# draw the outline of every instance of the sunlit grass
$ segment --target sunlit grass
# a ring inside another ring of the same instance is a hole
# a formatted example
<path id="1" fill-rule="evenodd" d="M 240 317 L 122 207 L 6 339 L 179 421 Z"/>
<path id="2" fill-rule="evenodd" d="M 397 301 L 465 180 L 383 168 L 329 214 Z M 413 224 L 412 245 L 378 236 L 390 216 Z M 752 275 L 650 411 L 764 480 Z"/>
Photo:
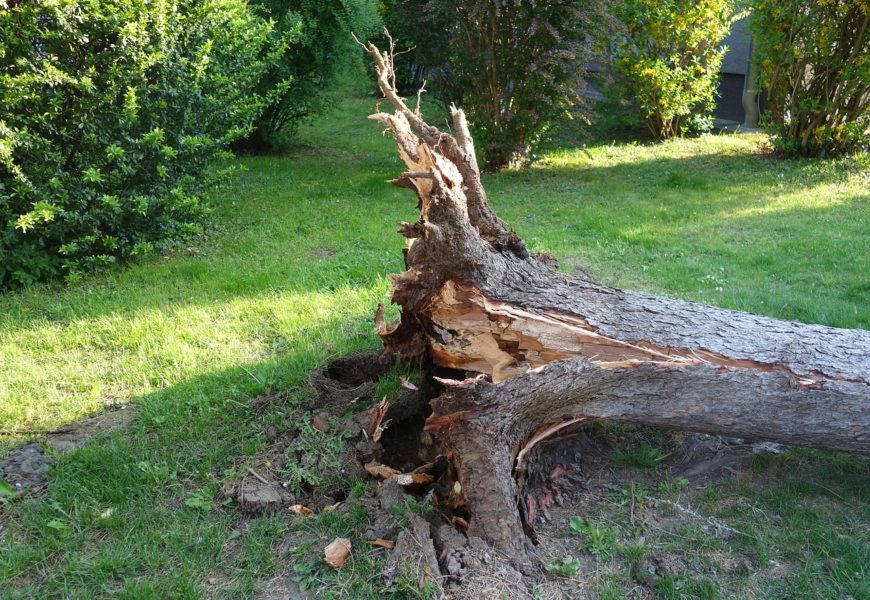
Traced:
<path id="1" fill-rule="evenodd" d="M 6 402 L 0 410 L 0 421 L 22 428 L 44 428 L 102 409 L 106 403 L 122 403 L 202 374 L 244 364 L 265 361 L 302 349 L 315 347 L 327 354 L 341 351 L 348 336 L 368 336 L 371 307 L 381 301 L 389 286 L 384 279 L 375 278 L 371 286 L 358 288 L 342 287 L 330 292 L 294 292 L 266 291 L 253 298 L 241 297 L 211 304 L 139 309 L 127 314 L 114 313 L 60 324 L 41 319 L 18 331 L 13 344 L 9 339 L 0 344 L 0 369 L 7 366 L 2 393 L 9 398 L 28 399 L 27 403 Z"/>
<path id="2" fill-rule="evenodd" d="M 656 291 L 708 303 L 785 318 L 844 327 L 870 327 L 870 235 L 870 160 L 866 156 L 836 161 L 781 160 L 768 155 L 765 137 L 759 133 L 677 140 L 652 146 L 607 144 L 556 151 L 527 172 L 498 174 L 487 182 L 495 209 L 524 235 L 532 248 L 560 257 L 566 272 L 581 266 L 608 283 Z"/>

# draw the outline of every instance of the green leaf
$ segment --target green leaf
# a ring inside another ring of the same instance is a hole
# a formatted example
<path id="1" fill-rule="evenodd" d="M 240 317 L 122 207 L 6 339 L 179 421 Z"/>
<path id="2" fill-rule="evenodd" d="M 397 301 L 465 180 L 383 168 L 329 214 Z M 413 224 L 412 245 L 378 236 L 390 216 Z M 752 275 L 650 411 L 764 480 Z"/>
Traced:
<path id="1" fill-rule="evenodd" d="M 194 492 L 189 495 L 185 502 L 185 506 L 206 512 L 211 510 L 213 505 L 212 501 L 199 492 Z"/>
<path id="2" fill-rule="evenodd" d="M 62 533 L 68 533 L 72 532 L 72 528 L 66 523 L 57 519 L 52 519 L 45 524 L 49 527 L 56 530 Z"/>
<path id="3" fill-rule="evenodd" d="M 11 496 L 15 494 L 15 490 L 13 486 L 4 480 L 0 479 L 0 496 Z"/>
<path id="4" fill-rule="evenodd" d="M 582 518 L 577 516 L 574 516 L 569 519 L 569 525 L 571 530 L 576 533 L 582 533 L 586 532 L 586 522 Z"/>

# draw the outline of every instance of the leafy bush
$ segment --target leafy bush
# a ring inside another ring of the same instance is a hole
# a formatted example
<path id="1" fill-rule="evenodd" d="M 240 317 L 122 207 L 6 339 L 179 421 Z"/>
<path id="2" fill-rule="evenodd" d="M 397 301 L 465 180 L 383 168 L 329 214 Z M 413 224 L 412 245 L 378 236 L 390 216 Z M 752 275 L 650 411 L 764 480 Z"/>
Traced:
<path id="1" fill-rule="evenodd" d="M 68 279 L 123 258 L 151 253 L 198 231 L 205 209 L 197 194 L 209 180 L 209 165 L 231 141 L 245 134 L 265 101 L 251 92 L 272 57 L 264 51 L 272 26 L 252 13 L 244 0 L 192 0 L 158 3 L 141 0 L 59 0 L 55 2 L 6 1 L 0 13 L 0 285 L 0 289 L 64 274 Z"/>
<path id="2" fill-rule="evenodd" d="M 347 64 L 351 57 L 358 57 L 358 51 L 351 36 L 352 32 L 362 39 L 382 28 L 376 0 L 251 0 L 254 9 L 275 23 L 274 41 L 286 49 L 272 64 L 257 86 L 259 94 L 270 97 L 269 103 L 257 121 L 252 134 L 236 147 L 254 150 L 282 146 L 295 131 L 300 121 L 320 108 L 323 104 L 324 94 L 341 68 Z"/>
<path id="3" fill-rule="evenodd" d="M 758 46 L 757 56 L 760 61 L 762 83 L 768 94 L 768 111 L 777 131 L 776 146 L 787 153 L 808 156 L 831 155 L 868 147 L 870 136 L 870 4 L 865 0 L 821 0 L 814 2 L 799 0 L 753 0 L 752 26 Z"/>
<path id="4" fill-rule="evenodd" d="M 430 4 L 428 0 L 379 0 L 378 7 L 385 29 L 391 37 L 396 52 L 394 58 L 395 83 L 400 93 L 414 96 L 425 82 L 426 88 L 448 103 L 461 98 L 461 90 L 457 89 L 450 65 L 450 39 L 446 34 L 453 26 L 453 20 L 447 11 L 439 10 L 439 4 Z M 373 37 L 374 43 L 380 48 L 388 48 L 390 41 L 387 35 L 381 34 Z M 374 81 L 374 72 L 370 70 Z"/>
<path id="5" fill-rule="evenodd" d="M 554 0 L 495 2 L 491 0 L 391 0 L 396 8 L 399 39 L 413 41 L 415 61 L 425 64 L 429 87 L 446 103 L 455 102 L 467 110 L 474 133 L 481 142 L 486 166 L 490 169 L 521 165 L 528 161 L 531 151 L 552 123 L 567 112 L 580 117 L 588 106 L 585 77 L 592 50 L 584 41 L 605 21 L 604 1 Z"/>
<path id="6" fill-rule="evenodd" d="M 609 35 L 601 39 L 612 55 L 614 76 L 611 94 L 633 108 L 635 114 L 645 121 L 651 133 L 658 138 L 671 138 L 691 130 L 708 129 L 712 122 L 710 114 L 714 108 L 719 69 L 726 50 L 721 44 L 737 16 L 737 0 L 614 0 L 613 13 L 623 29 L 622 35 Z"/>

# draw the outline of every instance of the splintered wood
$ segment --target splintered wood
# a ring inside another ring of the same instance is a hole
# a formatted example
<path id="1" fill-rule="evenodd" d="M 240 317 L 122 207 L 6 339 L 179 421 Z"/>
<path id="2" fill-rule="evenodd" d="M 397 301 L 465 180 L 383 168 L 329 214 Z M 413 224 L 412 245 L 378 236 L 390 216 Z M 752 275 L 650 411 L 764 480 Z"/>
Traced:
<path id="1" fill-rule="evenodd" d="M 551 311 L 531 312 L 520 307 L 486 298 L 477 288 L 448 280 L 422 310 L 432 322 L 434 331 L 429 337 L 429 346 L 434 362 L 440 366 L 487 374 L 496 383 L 545 365 L 553 361 L 581 357 L 604 369 L 629 368 L 643 364 L 671 367 L 711 364 L 726 368 L 753 369 L 768 372 L 782 372 L 791 375 L 801 387 L 814 387 L 824 380 L 852 382 L 860 381 L 829 376 L 819 371 L 796 373 L 783 365 L 769 364 L 753 360 L 732 358 L 701 348 L 691 350 L 661 346 L 642 340 L 631 343 L 599 334 L 587 321 L 575 315 Z"/>
<path id="2" fill-rule="evenodd" d="M 670 354 L 657 348 L 634 345 L 597 334 L 583 319 L 553 312 L 533 313 L 512 305 L 487 299 L 476 288 L 447 281 L 423 311 L 435 325 L 435 333 L 430 341 L 433 358 L 440 366 L 488 374 L 496 383 L 557 360 L 582 356 L 605 367 L 615 362 L 624 367 L 627 361 L 683 362 L 692 360 L 676 353 Z"/>

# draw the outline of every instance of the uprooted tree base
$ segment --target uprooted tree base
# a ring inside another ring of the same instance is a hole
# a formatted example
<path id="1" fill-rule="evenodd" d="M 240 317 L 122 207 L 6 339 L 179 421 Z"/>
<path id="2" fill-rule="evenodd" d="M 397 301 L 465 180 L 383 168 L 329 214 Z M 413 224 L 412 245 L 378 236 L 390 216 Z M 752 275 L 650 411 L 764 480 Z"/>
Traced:
<path id="1" fill-rule="evenodd" d="M 697 526 L 719 540 L 744 534 L 725 523 L 692 509 L 698 494 L 708 489 L 711 479 L 730 476 L 731 470 L 746 471 L 756 451 L 769 452 L 773 444 L 746 444 L 734 439 L 667 431 L 641 425 L 601 421 L 565 427 L 535 444 L 523 457 L 525 475 L 516 484 L 529 536 L 541 537 L 532 552 L 536 563 L 522 569 L 488 540 L 467 531 L 471 516 L 456 469 L 442 456 L 442 441 L 424 431 L 432 402 L 446 391 L 437 379 L 461 376 L 428 363 L 420 370 L 396 363 L 391 357 L 371 352 L 338 359 L 310 375 L 311 396 L 306 404 L 298 401 L 308 395 L 294 390 L 257 397 L 250 404 L 261 415 L 281 416 L 280 425 L 266 427 L 267 447 L 253 460 L 246 456 L 240 464 L 241 478 L 226 486 L 224 493 L 236 499 L 241 509 L 254 514 L 288 509 L 304 516 L 286 542 L 286 547 L 310 547 L 305 556 L 295 556 L 286 573 L 267 583 L 264 598 L 307 597 L 295 585 L 293 565 L 323 565 L 323 549 L 332 538 L 324 539 L 316 524 L 329 511 L 352 527 L 353 561 L 384 557 L 378 582 L 388 587 L 399 577 L 458 598 L 540 597 L 558 598 L 575 593 L 577 582 L 547 575 L 540 565 L 551 565 L 577 551 L 578 536 L 565 538 L 569 517 L 581 515 L 595 519 L 601 508 L 626 499 L 613 490 L 631 490 L 631 515 L 606 512 L 605 519 L 630 519 L 631 528 L 641 527 L 647 537 L 660 530 L 671 536 L 686 525 Z M 634 583 L 655 590 L 661 577 L 675 576 L 689 568 L 682 551 L 655 551 L 641 561 L 623 564 Z M 782 577 L 765 563 L 743 552 L 739 565 L 723 566 L 716 576 L 728 581 L 734 567 L 761 577 Z M 285 488 L 293 463 L 308 468 L 319 481 Z M 342 440 L 337 447 L 310 448 L 304 438 Z M 348 482 L 369 476 L 374 483 L 351 494 Z M 639 456 L 647 462 L 636 465 L 637 448 L 645 446 L 654 454 Z M 677 496 L 670 496 L 665 482 L 680 486 Z M 350 519 L 364 507 L 364 521 Z M 593 561 L 585 565 L 590 572 L 598 569 Z M 644 469 L 613 468 L 616 464 Z"/>
<path id="2" fill-rule="evenodd" d="M 379 88 L 394 110 L 369 117 L 392 133 L 407 171 L 390 183 L 411 190 L 418 198 L 419 221 L 402 224 L 406 272 L 392 276 L 392 301 L 401 308 L 399 321 L 387 324 L 379 307 L 375 322 L 387 353 L 452 370 L 460 375 L 440 379 L 446 391 L 434 400 L 424 428 L 457 477 L 467 512 L 468 535 L 484 539 L 520 568 L 530 569 L 531 526 L 527 517 L 537 507 L 520 493 L 528 474 L 528 455 L 539 442 L 569 427 L 603 418 L 859 453 L 870 453 L 870 332 L 793 323 L 607 287 L 559 273 L 528 252 L 522 240 L 495 215 L 487 203 L 468 126 L 462 110 L 452 109 L 452 135 L 428 124 L 394 90 L 391 56 L 370 45 L 363 47 L 374 62 Z"/>

